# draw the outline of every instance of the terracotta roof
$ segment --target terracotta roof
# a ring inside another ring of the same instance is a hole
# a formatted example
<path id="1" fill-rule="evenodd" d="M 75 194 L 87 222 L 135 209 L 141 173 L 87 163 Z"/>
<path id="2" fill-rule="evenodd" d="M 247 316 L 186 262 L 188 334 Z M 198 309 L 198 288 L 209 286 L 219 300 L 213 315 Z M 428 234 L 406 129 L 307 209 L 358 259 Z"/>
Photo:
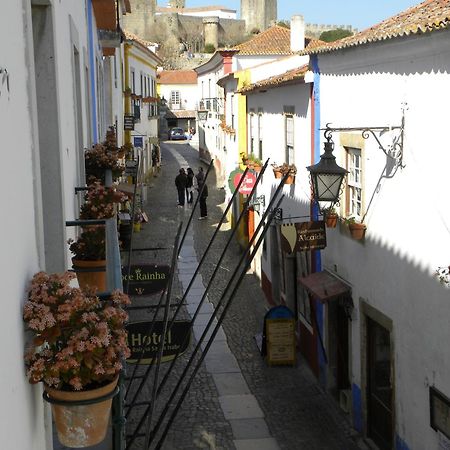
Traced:
<path id="1" fill-rule="evenodd" d="M 151 53 L 157 61 L 158 63 L 162 63 L 162 62 L 158 56 L 151 50 L 147 47 L 154 45 L 154 44 L 141 38 L 134 34 L 126 30 L 122 30 L 124 35 L 126 39 L 137 43 L 142 47 L 144 47 L 146 51 Z"/>
<path id="2" fill-rule="evenodd" d="M 159 84 L 197 84 L 197 73 L 193 70 L 167 70 L 165 71 L 158 72 L 157 76 Z"/>
<path id="3" fill-rule="evenodd" d="M 282 26 L 275 25 L 257 35 L 248 41 L 234 47 L 233 50 L 239 50 L 239 55 L 287 55 L 292 54 L 290 43 L 290 30 Z"/>
<path id="4" fill-rule="evenodd" d="M 196 116 L 196 111 L 194 110 L 171 110 L 172 114 L 176 116 L 175 117 L 179 119 L 190 118 L 195 118 Z"/>
<path id="5" fill-rule="evenodd" d="M 450 24 L 450 0 L 427 0 L 402 12 L 352 36 L 330 43 L 309 47 L 300 54 L 312 54 L 323 53 L 395 38 L 415 34 L 420 34 L 448 28 Z"/>
<path id="6" fill-rule="evenodd" d="M 298 68 L 290 70 L 282 74 L 271 77 L 249 85 L 242 88 L 237 93 L 245 94 L 260 90 L 278 87 L 285 85 L 294 84 L 304 81 L 304 76 L 308 69 L 308 65 L 304 65 Z"/>

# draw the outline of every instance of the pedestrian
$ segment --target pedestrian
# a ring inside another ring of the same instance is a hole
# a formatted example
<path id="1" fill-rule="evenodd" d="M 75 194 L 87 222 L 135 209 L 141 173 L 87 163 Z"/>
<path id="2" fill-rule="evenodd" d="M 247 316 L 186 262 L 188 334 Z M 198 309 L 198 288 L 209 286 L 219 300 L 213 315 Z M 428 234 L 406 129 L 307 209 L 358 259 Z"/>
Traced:
<path id="1" fill-rule="evenodd" d="M 184 168 L 180 168 L 179 170 L 179 174 L 175 177 L 175 184 L 177 189 L 178 195 L 178 205 L 179 207 L 183 207 L 185 203 L 186 190 L 187 180 L 188 179 L 186 174 Z"/>
<path id="2" fill-rule="evenodd" d="M 198 172 L 195 176 L 197 181 L 197 185 L 200 185 L 202 182 L 203 184 L 204 176 L 203 168 L 201 167 L 198 168 Z"/>
<path id="3" fill-rule="evenodd" d="M 206 200 L 208 196 L 208 187 L 205 182 L 204 180 L 203 173 L 203 169 L 201 168 L 200 167 L 199 172 L 196 177 L 197 181 L 197 189 L 199 193 L 200 215 L 199 219 L 197 220 L 203 220 L 207 218 L 207 207 Z M 201 173 L 202 176 L 197 176 Z"/>
<path id="4" fill-rule="evenodd" d="M 193 200 L 193 188 L 194 180 L 195 176 L 193 170 L 189 167 L 187 170 L 187 177 L 186 192 L 187 202 L 188 204 L 192 204 Z"/>

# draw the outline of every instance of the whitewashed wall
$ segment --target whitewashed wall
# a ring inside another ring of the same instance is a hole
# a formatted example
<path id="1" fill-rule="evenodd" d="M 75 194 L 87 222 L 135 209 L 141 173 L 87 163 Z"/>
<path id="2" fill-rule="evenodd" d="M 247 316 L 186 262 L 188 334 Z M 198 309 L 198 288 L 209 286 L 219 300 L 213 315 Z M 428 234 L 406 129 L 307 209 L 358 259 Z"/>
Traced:
<path id="1" fill-rule="evenodd" d="M 447 140 L 450 69 L 450 35 L 447 31 L 417 36 L 319 57 L 320 81 L 321 126 L 329 122 L 338 127 L 399 125 L 402 103 L 406 102 L 404 145 L 404 167 L 392 179 L 383 179 L 368 212 L 366 239 L 364 245 L 352 240 L 337 229 L 328 233 L 328 247 L 322 252 L 324 265 L 332 269 L 351 283 L 356 307 L 352 324 L 352 381 L 361 387 L 361 364 L 359 299 L 363 299 L 393 321 L 396 432 L 410 449 L 438 448 L 437 434 L 430 426 L 428 386 L 432 385 L 450 397 L 450 350 L 447 344 L 450 340 L 450 291 L 443 288 L 434 280 L 432 274 L 437 267 L 450 265 L 450 211 L 448 207 L 448 169 L 450 162 Z M 367 207 L 386 159 L 372 138 L 366 142 L 364 159 L 365 175 L 365 202 Z M 336 144 L 335 156 L 342 153 Z"/>
<path id="2" fill-rule="evenodd" d="M 181 109 L 186 110 L 195 110 L 198 105 L 198 89 L 197 84 L 160 84 L 159 86 L 161 99 L 163 96 L 169 103 L 171 96 L 171 91 L 179 91 L 182 104 L 181 105 Z"/>
<path id="3" fill-rule="evenodd" d="M 87 65 L 86 14 L 84 2 L 50 2 L 55 47 L 56 85 L 38 95 L 56 99 L 58 122 L 52 125 L 58 130 L 57 135 L 60 166 L 50 168 L 51 161 L 42 160 L 43 149 L 39 147 L 39 129 L 33 45 L 39 53 L 37 41 L 46 46 L 46 40 L 40 41 L 42 29 L 37 32 L 38 18 L 32 19 L 31 2 L 5 1 L 0 16 L 0 69 L 0 133 L 2 140 L 4 170 L 0 182 L 3 191 L 2 216 L 0 223 L 1 245 L 0 258 L 3 311 L 1 317 L 0 338 L 3 343 L 0 376 L 1 395 L 3 404 L 0 415 L 1 448 L 18 450 L 42 450 L 52 448 L 49 407 L 42 399 L 41 385 L 33 386 L 27 382 L 23 360 L 23 352 L 27 338 L 21 313 L 30 279 L 35 272 L 46 269 L 46 265 L 52 258 L 52 247 L 47 247 L 47 255 L 44 251 L 44 230 L 43 204 L 52 202 L 54 198 L 42 198 L 40 164 L 46 164 L 50 174 L 57 171 L 61 174 L 58 182 L 50 178 L 47 182 L 54 183 L 55 197 L 62 212 L 60 219 L 54 218 L 58 236 L 54 241 L 55 251 L 63 255 L 58 264 L 65 269 L 68 258 L 65 240 L 67 236 L 63 220 L 73 219 L 77 206 L 73 188 L 80 183 L 80 150 L 91 142 L 88 136 L 87 95 L 83 68 Z M 73 44 L 80 50 L 81 110 L 78 119 L 75 109 Z M 79 119 L 82 132 L 77 134 L 76 124 Z M 33 20 L 35 28 L 35 38 L 33 38 Z"/>
<path id="4" fill-rule="evenodd" d="M 269 158 L 269 165 L 266 171 L 261 185 L 258 189 L 257 196 L 264 195 L 266 207 L 279 183 L 274 176 L 271 164 L 275 162 L 278 166 L 285 162 L 285 119 L 283 106 L 295 106 L 294 125 L 294 164 L 298 167 L 295 185 L 287 185 L 283 188 L 284 200 L 280 206 L 283 210 L 283 217 L 289 222 L 289 217 L 293 222 L 306 221 L 297 217 L 309 215 L 309 197 L 310 189 L 307 176 L 306 166 L 310 165 L 311 157 L 311 130 L 310 93 L 310 83 L 306 84 L 298 84 L 270 89 L 263 93 L 247 94 L 247 108 L 249 112 L 252 108 L 256 113 L 262 108 L 263 150 L 263 163 Z M 262 260 L 262 268 L 268 279 L 272 279 L 270 267 L 270 245 L 267 245 L 267 259 Z"/>
<path id="5" fill-rule="evenodd" d="M 251 82 L 255 83 L 273 76 L 283 74 L 284 72 L 298 68 L 306 64 L 308 64 L 309 58 L 308 56 L 293 55 L 288 57 L 281 58 L 270 62 L 261 64 L 252 68 L 251 73 Z"/>
<path id="6" fill-rule="evenodd" d="M 232 68 L 233 72 L 246 69 L 270 62 L 275 61 L 281 57 L 276 55 L 241 55 L 237 54 L 233 57 Z"/>

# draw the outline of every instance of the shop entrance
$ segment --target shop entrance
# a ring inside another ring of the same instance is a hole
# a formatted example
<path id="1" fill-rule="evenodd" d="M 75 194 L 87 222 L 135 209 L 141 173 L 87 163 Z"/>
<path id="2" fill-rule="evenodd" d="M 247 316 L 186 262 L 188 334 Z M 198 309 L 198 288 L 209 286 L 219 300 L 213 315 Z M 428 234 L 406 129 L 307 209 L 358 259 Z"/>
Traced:
<path id="1" fill-rule="evenodd" d="M 367 426 L 367 434 L 381 450 L 389 450 L 393 448 L 393 411 L 392 402 L 393 398 L 392 375 L 391 346 L 390 332 L 374 320 L 367 318 Z"/>

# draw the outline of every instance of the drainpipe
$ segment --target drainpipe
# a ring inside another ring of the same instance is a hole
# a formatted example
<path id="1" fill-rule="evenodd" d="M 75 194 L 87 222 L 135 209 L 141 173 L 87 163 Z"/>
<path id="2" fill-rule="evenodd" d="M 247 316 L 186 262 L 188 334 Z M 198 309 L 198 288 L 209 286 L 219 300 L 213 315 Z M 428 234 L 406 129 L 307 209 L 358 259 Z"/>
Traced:
<path id="1" fill-rule="evenodd" d="M 131 48 L 131 44 L 125 43 L 124 48 L 124 69 L 125 77 L 124 82 L 125 90 L 131 89 L 130 82 L 129 58 L 129 53 Z M 131 96 L 124 95 L 124 111 L 125 115 L 129 115 L 131 112 Z M 128 129 L 124 133 L 124 140 L 125 144 L 131 143 L 131 133 Z"/>
<path id="2" fill-rule="evenodd" d="M 96 84 L 96 76 L 95 76 L 97 68 L 95 62 L 94 40 L 93 25 L 93 11 L 92 0 L 89 0 L 87 9 L 88 23 L 89 49 L 89 58 L 90 68 L 89 72 L 90 78 L 91 102 L 91 111 L 92 131 L 92 135 L 93 143 L 98 143 L 98 126 L 97 107 Z"/>
<path id="3" fill-rule="evenodd" d="M 311 55 L 311 62 L 312 68 L 314 75 L 314 79 L 311 92 L 312 118 L 312 141 L 311 139 L 312 146 L 311 150 L 312 164 L 317 163 L 320 159 L 320 75 L 317 55 Z M 324 307 L 322 303 L 316 301 L 314 305 L 316 323 L 318 336 L 317 343 L 317 348 L 319 368 L 319 382 L 324 388 L 326 385 L 326 376 L 327 366 L 326 357 L 324 353 L 322 338 L 324 335 L 324 325 L 323 321 L 324 315 Z M 312 252 L 312 272 L 318 272 L 322 270 L 321 257 L 320 250 L 316 250 Z M 319 212 L 317 204 L 311 204 L 311 220 L 315 221 L 318 220 Z"/>

